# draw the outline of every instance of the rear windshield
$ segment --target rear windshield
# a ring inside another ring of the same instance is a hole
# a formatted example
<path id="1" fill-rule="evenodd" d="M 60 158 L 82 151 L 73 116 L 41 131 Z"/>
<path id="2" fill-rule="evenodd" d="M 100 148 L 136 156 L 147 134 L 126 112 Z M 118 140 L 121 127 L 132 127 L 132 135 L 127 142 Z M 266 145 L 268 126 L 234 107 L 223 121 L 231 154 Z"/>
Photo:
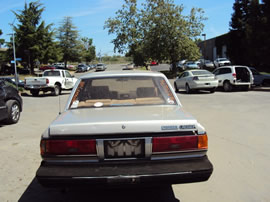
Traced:
<path id="1" fill-rule="evenodd" d="M 60 76 L 60 71 L 48 71 L 44 72 L 43 76 L 52 76 L 52 77 L 56 76 Z"/>
<path id="2" fill-rule="evenodd" d="M 209 74 L 213 74 L 212 73 L 206 70 L 202 70 L 198 71 L 192 71 L 192 74 L 196 76 Z"/>
<path id="3" fill-rule="evenodd" d="M 177 105 L 176 100 L 174 96 L 166 82 L 162 77 L 153 77 L 133 76 L 128 77 L 99 78 L 91 79 L 83 79 L 78 86 L 70 104 L 70 108 L 101 107 L 111 107 L 126 106 L 149 105 Z"/>

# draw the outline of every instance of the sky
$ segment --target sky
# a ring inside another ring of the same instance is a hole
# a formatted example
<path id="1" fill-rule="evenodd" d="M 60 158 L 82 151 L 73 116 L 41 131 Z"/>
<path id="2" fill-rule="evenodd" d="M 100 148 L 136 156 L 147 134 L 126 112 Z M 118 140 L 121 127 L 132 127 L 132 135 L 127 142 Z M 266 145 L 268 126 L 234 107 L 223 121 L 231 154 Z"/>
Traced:
<path id="1" fill-rule="evenodd" d="M 46 10 L 42 13 L 42 19 L 47 24 L 53 23 L 53 28 L 58 28 L 61 22 L 66 15 L 72 17 L 73 23 L 77 28 L 81 37 L 85 37 L 92 38 L 97 53 L 101 52 L 102 55 L 111 55 L 118 54 L 113 51 L 114 47 L 111 42 L 115 35 L 108 35 L 108 30 L 103 28 L 104 26 L 104 22 L 110 17 L 114 17 L 117 10 L 121 9 L 124 0 L 40 0 Z M 175 4 L 184 6 L 184 11 L 187 15 L 192 7 L 201 8 L 205 11 L 205 17 L 209 18 L 204 22 L 205 26 L 204 31 L 207 39 L 212 38 L 227 33 L 229 30 L 229 24 L 233 11 L 232 7 L 235 0 L 227 0 L 223 1 L 211 0 L 174 0 Z M 24 4 L 32 1 L 29 0 L 0 0 L 0 28 L 3 33 L 0 37 L 8 41 L 10 40 L 10 35 L 12 32 L 11 25 L 16 17 L 12 11 L 18 12 L 24 8 Z M 15 19 L 15 24 L 18 23 Z M 138 1 L 142 2 L 143 0 Z M 201 37 L 202 41 L 203 37 Z"/>

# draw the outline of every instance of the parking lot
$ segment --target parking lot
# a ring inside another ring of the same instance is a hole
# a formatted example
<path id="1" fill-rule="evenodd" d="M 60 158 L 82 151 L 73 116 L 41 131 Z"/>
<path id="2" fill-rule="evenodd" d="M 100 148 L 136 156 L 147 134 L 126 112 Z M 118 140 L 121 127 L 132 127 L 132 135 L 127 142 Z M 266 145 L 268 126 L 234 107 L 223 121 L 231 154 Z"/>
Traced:
<path id="1" fill-rule="evenodd" d="M 62 110 L 69 95 L 69 91 L 63 92 L 61 96 L 57 97 L 47 94 L 34 97 L 27 93 L 23 94 L 24 107 L 19 123 L 12 125 L 0 125 L 0 201 L 110 201 L 170 201 L 173 193 L 179 201 L 195 201 L 199 202 L 212 201 L 270 201 L 270 177 L 269 173 L 270 163 L 269 133 L 270 129 L 270 88 L 261 88 L 246 92 L 236 92 L 226 93 L 219 90 L 213 94 L 206 92 L 187 94 L 183 91 L 177 94 L 185 110 L 191 113 L 206 129 L 208 133 L 209 143 L 208 156 L 214 166 L 214 173 L 207 182 L 191 184 L 173 185 L 171 191 L 170 186 L 160 190 L 151 189 L 117 190 L 100 190 L 96 192 L 82 191 L 63 192 L 43 188 L 36 182 L 35 173 L 40 163 L 39 147 L 40 135 Z M 117 66 L 108 66 L 108 70 L 120 68 Z"/>

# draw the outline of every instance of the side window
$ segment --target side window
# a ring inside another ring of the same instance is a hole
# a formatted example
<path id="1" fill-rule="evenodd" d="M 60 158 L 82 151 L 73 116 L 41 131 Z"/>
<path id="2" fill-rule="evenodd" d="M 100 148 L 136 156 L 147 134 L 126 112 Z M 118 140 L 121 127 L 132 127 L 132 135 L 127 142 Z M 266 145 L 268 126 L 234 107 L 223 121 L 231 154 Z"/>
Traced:
<path id="1" fill-rule="evenodd" d="M 70 73 L 67 71 L 65 71 L 66 76 L 67 78 L 71 78 L 72 77 Z"/>
<path id="2" fill-rule="evenodd" d="M 219 75 L 220 73 L 220 69 L 218 69 L 214 71 L 213 74 L 215 75 Z"/>
<path id="3" fill-rule="evenodd" d="M 183 75 L 183 77 L 185 77 L 189 76 L 189 73 L 187 72 L 186 71 Z"/>
<path id="4" fill-rule="evenodd" d="M 64 71 L 61 72 L 63 78 L 64 77 L 65 77 Z"/>
<path id="5" fill-rule="evenodd" d="M 226 72 L 223 74 L 232 73 L 231 68 L 224 68 L 224 72 Z"/>
<path id="6" fill-rule="evenodd" d="M 229 68 L 224 68 L 220 69 L 219 75 L 220 74 L 226 74 L 231 73 L 231 69 Z"/>

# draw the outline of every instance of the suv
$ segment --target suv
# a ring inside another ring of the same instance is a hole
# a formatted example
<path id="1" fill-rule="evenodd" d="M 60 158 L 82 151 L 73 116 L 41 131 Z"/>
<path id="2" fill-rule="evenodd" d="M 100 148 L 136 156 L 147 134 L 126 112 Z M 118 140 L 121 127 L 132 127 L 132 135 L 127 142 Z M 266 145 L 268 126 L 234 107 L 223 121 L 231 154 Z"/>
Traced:
<path id="1" fill-rule="evenodd" d="M 22 99 L 15 88 L 11 86 L 12 84 L 8 83 L 10 82 L 0 80 L 0 121 L 3 121 L 9 124 L 12 124 L 17 123 L 20 117 L 20 113 L 22 110 Z"/>
<path id="2" fill-rule="evenodd" d="M 227 58 L 216 58 L 218 59 L 214 60 L 214 63 L 215 67 L 219 67 L 227 65 L 231 65 L 230 59 L 229 61 Z"/>
<path id="3" fill-rule="evenodd" d="M 223 66 L 225 67 L 220 67 L 214 70 L 213 72 L 218 80 L 218 86 L 223 88 L 226 92 L 232 91 L 233 87 L 240 87 L 244 89 L 245 90 L 249 90 L 250 87 L 253 83 L 254 78 L 253 77 L 252 73 L 248 67 L 244 66 Z"/>

